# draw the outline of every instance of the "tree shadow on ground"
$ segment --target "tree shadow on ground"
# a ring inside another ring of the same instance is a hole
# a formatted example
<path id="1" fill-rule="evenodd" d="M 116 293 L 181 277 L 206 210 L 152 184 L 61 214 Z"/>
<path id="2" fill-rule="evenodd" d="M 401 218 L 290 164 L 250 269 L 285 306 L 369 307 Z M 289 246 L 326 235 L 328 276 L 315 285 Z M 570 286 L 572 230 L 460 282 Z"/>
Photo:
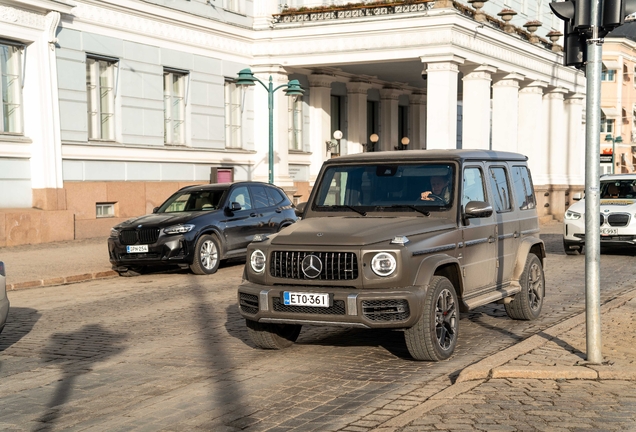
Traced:
<path id="1" fill-rule="evenodd" d="M 59 366 L 62 372 L 62 378 L 58 381 L 55 391 L 47 405 L 48 409 L 41 415 L 37 421 L 39 425 L 36 429 L 41 432 L 55 429 L 55 424 L 61 415 L 61 406 L 70 400 L 76 380 L 81 375 L 92 371 L 92 365 L 105 360 L 122 352 L 127 348 L 122 344 L 128 335 L 124 333 L 113 333 L 99 324 L 88 324 L 76 331 L 67 333 L 56 333 L 51 336 L 47 345 L 41 352 L 43 361 Z"/>

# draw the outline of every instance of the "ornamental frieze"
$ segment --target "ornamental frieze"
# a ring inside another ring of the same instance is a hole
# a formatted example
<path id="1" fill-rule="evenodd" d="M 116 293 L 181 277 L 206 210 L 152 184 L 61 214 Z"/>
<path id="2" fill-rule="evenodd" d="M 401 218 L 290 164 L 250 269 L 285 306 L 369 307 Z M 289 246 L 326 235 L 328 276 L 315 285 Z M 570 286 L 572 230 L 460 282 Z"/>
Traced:
<path id="1" fill-rule="evenodd" d="M 45 16 L 41 14 L 13 7 L 5 6 L 0 6 L 0 21 L 38 29 L 44 29 L 45 25 Z"/>

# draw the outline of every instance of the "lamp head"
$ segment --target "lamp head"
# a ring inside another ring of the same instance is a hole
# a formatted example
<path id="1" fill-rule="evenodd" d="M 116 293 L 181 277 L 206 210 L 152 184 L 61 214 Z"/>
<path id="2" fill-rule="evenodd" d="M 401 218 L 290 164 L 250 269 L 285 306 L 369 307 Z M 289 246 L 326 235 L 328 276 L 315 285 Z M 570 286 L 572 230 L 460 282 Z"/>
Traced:
<path id="1" fill-rule="evenodd" d="M 343 137 L 343 133 L 339 130 L 335 130 L 337 131 L 334 131 L 333 136 L 334 139 L 339 140 Z"/>
<path id="2" fill-rule="evenodd" d="M 401 140 L 401 144 L 405 146 L 406 146 L 410 143 L 410 139 L 407 137 L 403 137 Z"/>
<path id="3" fill-rule="evenodd" d="M 300 84 L 298 80 L 290 80 L 287 86 L 284 91 L 287 97 L 288 96 L 302 96 L 304 93 L 304 91 L 300 85 Z"/>
<path id="4" fill-rule="evenodd" d="M 375 143 L 379 141 L 379 137 L 376 133 L 372 134 L 369 138 L 371 142 Z"/>
<path id="5" fill-rule="evenodd" d="M 254 76 L 251 70 L 252 69 L 247 68 L 240 71 L 239 70 L 238 77 L 236 84 L 238 86 L 251 86 L 255 85 L 256 78 Z"/>
<path id="6" fill-rule="evenodd" d="M 621 136 L 617 136 L 619 137 L 616 137 L 615 142 L 618 143 L 622 143 L 623 141 Z"/>
<path id="7" fill-rule="evenodd" d="M 605 138 L 605 141 L 612 141 L 612 137 L 611 134 L 607 134 Z"/>

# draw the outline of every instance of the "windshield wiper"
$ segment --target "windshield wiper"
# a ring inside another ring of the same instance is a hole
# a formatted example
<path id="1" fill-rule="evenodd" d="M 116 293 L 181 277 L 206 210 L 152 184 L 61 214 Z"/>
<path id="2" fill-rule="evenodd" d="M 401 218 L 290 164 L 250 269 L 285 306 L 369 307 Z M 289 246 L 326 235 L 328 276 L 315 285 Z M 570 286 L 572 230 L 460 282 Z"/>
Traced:
<path id="1" fill-rule="evenodd" d="M 354 211 L 363 216 L 367 216 L 367 212 L 356 208 L 352 206 L 348 205 L 333 205 L 328 207 L 333 208 L 346 208 Z"/>
<path id="2" fill-rule="evenodd" d="M 405 204 L 395 204 L 384 208 L 409 208 L 418 212 L 426 216 L 430 216 L 430 212 L 424 210 L 413 205 Z"/>

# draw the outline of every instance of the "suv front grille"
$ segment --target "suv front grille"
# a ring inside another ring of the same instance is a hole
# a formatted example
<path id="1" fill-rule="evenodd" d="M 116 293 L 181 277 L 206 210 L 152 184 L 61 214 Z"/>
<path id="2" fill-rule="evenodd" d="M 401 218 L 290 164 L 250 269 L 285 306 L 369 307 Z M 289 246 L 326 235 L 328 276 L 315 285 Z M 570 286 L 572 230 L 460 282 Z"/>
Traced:
<path id="1" fill-rule="evenodd" d="M 123 245 L 132 245 L 137 243 L 142 244 L 154 244 L 158 239 L 160 230 L 157 228 L 145 228 L 147 229 L 131 230 L 125 230 L 120 232 L 120 240 Z"/>
<path id="2" fill-rule="evenodd" d="M 341 300 L 334 300 L 333 305 L 327 308 L 320 307 L 298 306 L 289 306 L 282 303 L 279 297 L 273 297 L 273 303 L 274 311 L 278 312 L 295 313 L 310 314 L 333 315 L 345 315 L 345 303 Z"/>
<path id="3" fill-rule="evenodd" d="M 368 319 L 372 321 L 402 321 L 408 319 L 410 315 L 409 305 L 407 300 L 363 300 L 362 303 L 363 315 Z"/>
<path id="4" fill-rule="evenodd" d="M 271 276 L 279 278 L 307 280 L 352 280 L 358 278 L 358 264 L 356 254 L 351 252 L 311 252 L 289 251 L 276 251 L 272 253 L 270 268 L 270 272 Z M 321 264 L 321 270 L 317 277 L 313 278 L 307 277 L 303 271 L 302 266 L 303 261 L 307 255 L 313 255 L 319 259 Z"/>

